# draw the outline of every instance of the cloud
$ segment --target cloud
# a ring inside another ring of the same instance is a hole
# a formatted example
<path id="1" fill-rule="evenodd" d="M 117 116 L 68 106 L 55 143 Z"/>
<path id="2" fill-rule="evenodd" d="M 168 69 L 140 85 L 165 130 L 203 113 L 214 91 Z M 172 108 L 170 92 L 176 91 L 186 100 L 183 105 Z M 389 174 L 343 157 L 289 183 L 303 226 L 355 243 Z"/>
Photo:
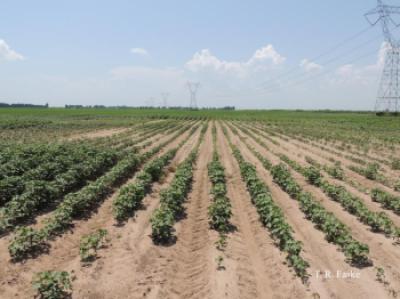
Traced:
<path id="1" fill-rule="evenodd" d="M 131 51 L 132 54 L 143 56 L 148 56 L 149 54 L 147 50 L 143 48 L 132 48 Z"/>
<path id="2" fill-rule="evenodd" d="M 186 68 L 193 72 L 197 72 L 203 70 L 212 70 L 220 72 L 240 71 L 241 67 L 242 67 L 240 63 L 236 62 L 230 62 L 221 60 L 212 54 L 210 50 L 206 49 L 201 50 L 201 51 L 194 54 L 191 60 L 186 63 Z"/>
<path id="3" fill-rule="evenodd" d="M 323 67 L 320 65 L 314 62 L 310 61 L 307 59 L 303 59 L 300 63 L 300 67 L 301 67 L 307 72 L 311 72 L 321 70 Z"/>
<path id="4" fill-rule="evenodd" d="M 270 61 L 275 65 L 277 65 L 281 64 L 285 62 L 286 58 L 281 55 L 276 51 L 272 45 L 268 45 L 258 50 L 257 49 L 253 56 L 247 63 L 248 65 L 257 64 L 261 62 Z"/>
<path id="5" fill-rule="evenodd" d="M 235 74 L 240 77 L 242 77 L 252 72 L 267 68 L 272 66 L 279 65 L 285 62 L 286 58 L 279 54 L 272 45 L 268 45 L 260 49 L 256 50 L 252 57 L 251 57 L 246 61 L 227 61 L 220 59 L 211 53 L 210 49 L 204 49 L 195 53 L 191 59 L 185 64 L 186 69 L 192 72 L 196 72 L 213 71 L 219 73 L 230 73 Z"/>
<path id="6" fill-rule="evenodd" d="M 10 47 L 4 40 L 0 39 L 0 60 L 12 61 L 23 60 L 24 60 L 24 57 L 20 54 L 11 49 Z"/>
<path id="7" fill-rule="evenodd" d="M 384 65 L 386 54 L 390 47 L 388 43 L 383 42 L 377 55 L 376 62 L 371 64 L 360 66 L 355 65 L 351 64 L 342 65 L 336 68 L 334 75 L 331 79 L 331 82 L 337 83 L 358 84 L 368 85 L 369 84 L 375 84 L 377 79 L 380 78 L 382 70 Z"/>

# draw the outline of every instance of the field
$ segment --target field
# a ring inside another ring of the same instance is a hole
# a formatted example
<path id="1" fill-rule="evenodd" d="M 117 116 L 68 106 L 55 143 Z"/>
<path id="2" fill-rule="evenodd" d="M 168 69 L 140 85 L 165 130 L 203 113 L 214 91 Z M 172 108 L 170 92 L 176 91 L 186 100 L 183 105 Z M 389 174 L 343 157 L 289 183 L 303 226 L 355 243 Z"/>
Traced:
<path id="1" fill-rule="evenodd" d="M 250 111 L 134 109 L 5 109 L 0 109 L 0 298 L 32 298 L 39 293 L 44 298 L 203 298 L 395 298 L 400 296 L 400 121 L 394 117 L 378 117 L 371 113 L 286 111 Z"/>

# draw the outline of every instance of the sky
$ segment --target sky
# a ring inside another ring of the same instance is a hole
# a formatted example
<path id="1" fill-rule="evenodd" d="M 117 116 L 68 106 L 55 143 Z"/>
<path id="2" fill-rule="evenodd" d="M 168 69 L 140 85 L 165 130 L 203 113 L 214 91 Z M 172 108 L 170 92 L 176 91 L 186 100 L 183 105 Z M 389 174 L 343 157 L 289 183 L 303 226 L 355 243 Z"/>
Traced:
<path id="1" fill-rule="evenodd" d="M 2 0 L 0 4 L 0 102 L 16 103 L 20 102 L 61 106 L 68 104 L 91 105 L 162 105 L 162 93 L 169 93 L 168 106 L 189 106 L 188 82 L 201 82 L 197 94 L 198 106 L 235 106 L 241 109 L 336 109 L 373 110 L 386 49 L 380 26 L 370 27 L 363 15 L 377 5 L 375 0 L 305 0 L 283 0 L 279 1 L 257 0 L 152 1 L 120 0 L 109 1 L 95 0 L 62 0 L 58 1 L 40 0 Z"/>

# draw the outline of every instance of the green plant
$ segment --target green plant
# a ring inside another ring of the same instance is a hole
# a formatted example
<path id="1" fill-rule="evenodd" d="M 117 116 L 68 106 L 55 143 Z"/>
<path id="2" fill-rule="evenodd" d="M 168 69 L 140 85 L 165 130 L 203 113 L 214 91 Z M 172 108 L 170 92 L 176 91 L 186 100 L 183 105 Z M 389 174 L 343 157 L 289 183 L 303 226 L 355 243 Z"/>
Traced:
<path id="1" fill-rule="evenodd" d="M 400 170 L 400 159 L 393 159 L 391 163 L 391 168 L 394 170 Z"/>
<path id="2" fill-rule="evenodd" d="M 44 241 L 46 235 L 39 233 L 33 229 L 28 227 L 21 227 L 16 230 L 14 239 L 10 244 L 8 248 L 10 254 L 13 260 L 20 260 L 27 257 L 30 254 L 34 254 L 42 251 L 46 248 L 46 244 Z"/>
<path id="3" fill-rule="evenodd" d="M 376 273 L 376 277 L 378 281 L 386 285 L 389 283 L 387 282 L 385 272 L 383 268 L 381 267 L 377 267 L 375 268 L 377 272 Z"/>
<path id="4" fill-rule="evenodd" d="M 220 233 L 219 236 L 218 240 L 215 243 L 217 250 L 222 251 L 224 251 L 227 245 L 227 235 L 223 233 Z"/>
<path id="5" fill-rule="evenodd" d="M 211 227 L 217 231 L 225 233 L 229 231 L 230 227 L 230 219 L 232 215 L 231 207 L 231 203 L 225 198 L 227 197 L 220 197 L 216 199 L 215 199 L 213 203 L 210 205 L 208 215 L 209 213 L 210 223 Z"/>
<path id="6" fill-rule="evenodd" d="M 400 192 L 400 181 L 397 181 L 394 185 L 394 190 L 398 192 Z"/>
<path id="7" fill-rule="evenodd" d="M 33 287 L 37 292 L 40 298 L 47 299 L 60 299 L 65 298 L 70 295 L 70 292 L 72 289 L 70 278 L 68 273 L 64 271 L 62 272 L 50 271 L 46 271 L 35 274 L 32 283 Z"/>
<path id="8" fill-rule="evenodd" d="M 317 227 L 324 232 L 328 241 L 336 244 L 341 247 L 349 262 L 358 265 L 366 265 L 370 263 L 368 256 L 369 250 L 368 246 L 357 241 L 352 238 L 347 228 L 331 213 L 327 212 L 323 206 L 312 197 L 311 193 L 303 192 L 301 187 L 296 183 L 287 167 L 283 163 L 275 166 L 271 169 L 271 173 L 275 182 L 293 198 L 299 201 L 301 209 L 305 214 L 308 219 L 315 223 Z M 336 197 L 338 196 L 338 192 L 325 182 L 320 182 L 321 186 L 326 186 L 329 191 Z M 306 171 L 301 167 L 297 166 L 297 171 L 306 175 Z M 309 172 L 312 178 L 318 177 L 313 172 Z M 285 159 L 289 161 L 289 158 Z"/>
<path id="9" fill-rule="evenodd" d="M 152 236 L 153 240 L 157 243 L 166 243 L 171 240 L 173 235 L 174 215 L 172 211 L 168 209 L 164 208 L 158 208 L 153 214 L 150 221 L 152 226 Z"/>
<path id="10" fill-rule="evenodd" d="M 379 164 L 375 163 L 369 163 L 364 171 L 364 173 L 365 177 L 371 180 L 376 180 L 378 176 L 379 166 Z"/>
<path id="11" fill-rule="evenodd" d="M 335 165 L 330 167 L 328 165 L 325 169 L 329 175 L 336 179 L 341 180 L 343 180 L 345 176 L 344 174 L 344 170 L 342 169 L 341 164 L 339 161 L 337 161 L 333 164 Z"/>
<path id="12" fill-rule="evenodd" d="M 225 268 L 225 266 L 223 264 L 224 259 L 223 256 L 219 255 L 216 259 L 217 266 L 217 270 L 224 270 Z"/>
<path id="13" fill-rule="evenodd" d="M 97 254 L 97 250 L 101 248 L 105 244 L 108 231 L 104 229 L 99 229 L 99 230 L 93 233 L 83 237 L 81 238 L 79 250 L 80 256 L 82 262 L 89 262 L 93 260 L 96 256 Z"/>
<path id="14" fill-rule="evenodd" d="M 231 143 L 229 137 L 225 131 L 225 135 L 228 139 L 230 145 L 234 156 L 238 162 L 242 178 L 246 185 L 252 201 L 256 208 L 262 223 L 269 230 L 271 235 L 276 241 L 278 247 L 288 254 L 286 258 L 289 263 L 289 265 L 293 267 L 297 275 L 305 282 L 306 282 L 308 278 L 307 269 L 309 266 L 308 262 L 301 257 L 302 246 L 300 242 L 296 241 L 293 236 L 293 230 L 286 221 L 282 211 L 273 201 L 270 191 L 263 181 L 258 178 L 257 172 L 255 167 L 244 159 L 238 148 Z M 285 174 L 279 170 L 276 170 L 282 174 Z M 292 191 L 296 189 L 294 187 Z M 274 168 L 273 166 L 271 172 Z"/>
<path id="15" fill-rule="evenodd" d="M 163 173 L 164 168 L 173 158 L 176 154 L 177 150 L 188 140 L 186 139 L 178 145 L 179 146 L 169 151 L 162 156 L 154 160 L 147 163 L 142 171 L 137 176 L 135 182 L 122 188 L 118 196 L 113 203 L 113 210 L 114 218 L 119 222 L 127 220 L 131 215 L 135 211 L 139 208 L 143 199 L 151 190 L 151 186 L 153 182 L 158 181 Z"/>
<path id="16" fill-rule="evenodd" d="M 397 214 L 400 214 L 400 197 L 396 196 L 393 195 L 383 190 L 378 188 L 374 188 L 371 192 L 371 196 L 374 201 L 380 203 L 384 208 L 389 209 L 393 211 Z"/>
<path id="17" fill-rule="evenodd" d="M 200 145 L 204 137 L 204 135 L 207 129 L 207 125 L 203 125 L 199 139 L 194 149 L 189 155 L 177 168 L 174 178 L 169 187 L 160 193 L 160 199 L 161 205 L 153 214 L 151 219 L 152 229 L 152 237 L 154 242 L 158 244 L 166 243 L 172 240 L 173 236 L 173 225 L 178 216 L 183 213 L 184 209 L 183 204 L 190 190 L 193 178 L 193 168 L 197 158 Z"/>
<path id="18" fill-rule="evenodd" d="M 209 219 L 210 226 L 214 229 L 221 233 L 227 233 L 230 228 L 230 219 L 232 215 L 232 210 L 231 204 L 229 200 L 226 195 L 225 171 L 222 165 L 219 160 L 219 157 L 216 151 L 214 151 L 213 160 L 208 165 L 208 174 L 210 179 L 212 183 L 212 187 L 211 192 L 214 198 L 213 202 L 210 206 L 208 211 Z"/>
<path id="19" fill-rule="evenodd" d="M 303 173 L 309 183 L 316 186 L 320 185 L 322 176 L 321 175 L 320 170 L 313 166 L 310 167 L 306 168 Z"/>
<path id="20" fill-rule="evenodd" d="M 52 216 L 46 220 L 45 226 L 38 230 L 31 229 L 30 234 L 33 237 L 27 238 L 25 233 L 16 233 L 9 247 L 9 252 L 13 259 L 25 258 L 35 253 L 41 252 L 49 246 L 48 241 L 52 238 L 65 232 L 72 224 L 74 218 L 82 217 L 82 215 L 93 212 L 93 207 L 99 204 L 109 195 L 113 192 L 114 188 L 120 185 L 130 176 L 135 173 L 139 166 L 156 154 L 190 127 L 184 125 L 180 130 L 167 140 L 141 155 L 134 153 L 128 154 L 106 173 L 77 192 L 68 194 L 54 212 Z"/>

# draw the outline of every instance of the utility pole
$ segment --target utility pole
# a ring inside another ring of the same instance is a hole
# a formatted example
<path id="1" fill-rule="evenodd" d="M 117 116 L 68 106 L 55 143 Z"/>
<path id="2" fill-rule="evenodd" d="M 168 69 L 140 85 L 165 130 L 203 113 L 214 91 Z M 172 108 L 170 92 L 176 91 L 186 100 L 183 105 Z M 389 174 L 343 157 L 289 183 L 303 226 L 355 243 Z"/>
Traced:
<path id="1" fill-rule="evenodd" d="M 399 18 L 400 12 L 400 6 L 393 6 L 384 4 L 382 0 L 377 0 L 377 7 L 365 14 L 367 21 L 373 26 L 381 22 L 383 33 L 387 46 L 387 50 L 385 56 L 384 66 L 377 98 L 375 109 L 376 112 L 399 112 L 400 104 L 400 43 L 399 39 L 395 37 L 391 31 L 391 27 L 396 27 L 400 26 Z M 397 19 L 392 17 L 396 15 Z"/>
<path id="2" fill-rule="evenodd" d="M 200 83 L 198 82 L 192 82 L 188 81 L 186 85 L 189 91 L 190 95 L 190 103 L 189 107 L 192 109 L 197 109 L 197 93 L 200 86 Z"/>

